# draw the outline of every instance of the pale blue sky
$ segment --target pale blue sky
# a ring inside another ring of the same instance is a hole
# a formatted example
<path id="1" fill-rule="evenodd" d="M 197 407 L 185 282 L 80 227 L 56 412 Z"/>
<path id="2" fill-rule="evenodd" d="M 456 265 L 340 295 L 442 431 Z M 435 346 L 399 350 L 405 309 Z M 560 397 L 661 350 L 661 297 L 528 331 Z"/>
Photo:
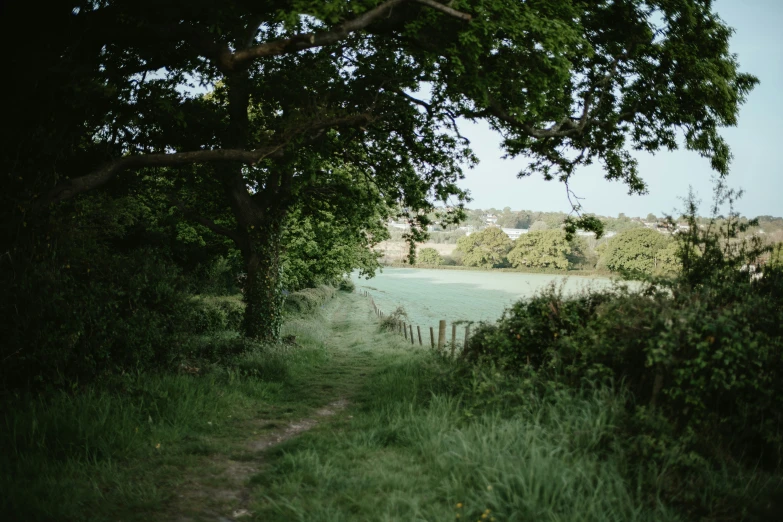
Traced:
<path id="1" fill-rule="evenodd" d="M 741 109 L 738 127 L 723 130 L 734 156 L 728 183 L 731 187 L 744 189 L 746 195 L 737 203 L 737 209 L 746 216 L 768 215 L 783 216 L 783 45 L 783 0 L 717 0 L 714 5 L 721 18 L 736 31 L 731 41 L 731 51 L 737 54 L 742 71 L 756 75 L 761 81 Z M 613 216 L 621 212 L 631 216 L 661 215 L 682 208 L 680 198 L 686 195 L 690 184 L 704 202 L 702 213 L 707 213 L 712 190 L 712 172 L 707 161 L 692 152 L 681 150 L 673 152 L 663 151 L 656 155 L 638 154 L 640 173 L 649 185 L 649 195 L 629 196 L 624 185 L 604 180 L 599 166 L 592 166 L 579 172 L 573 180 L 573 191 L 581 197 L 584 211 Z M 557 182 L 547 182 L 539 178 L 515 178 L 524 164 L 524 159 L 501 160 L 497 136 L 484 125 L 464 125 L 463 132 L 470 140 L 481 162 L 474 170 L 469 171 L 460 185 L 470 190 L 473 199 L 468 208 L 496 208 L 529 209 L 543 211 L 570 210 L 564 186 Z"/>

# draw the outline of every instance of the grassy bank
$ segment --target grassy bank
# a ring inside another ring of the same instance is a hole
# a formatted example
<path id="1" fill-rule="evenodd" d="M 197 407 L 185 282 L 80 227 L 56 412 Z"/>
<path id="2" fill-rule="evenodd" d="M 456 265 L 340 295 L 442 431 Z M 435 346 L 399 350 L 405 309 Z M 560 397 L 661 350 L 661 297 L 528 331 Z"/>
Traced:
<path id="1" fill-rule="evenodd" d="M 177 518 L 169 511 L 184 484 L 205 469 L 215 471 L 219 456 L 231 456 L 252 431 L 260 435 L 283 422 L 302 416 L 323 402 L 322 391 L 308 379 L 319 369 L 329 364 L 330 356 L 324 343 L 328 333 L 318 322 L 318 316 L 289 318 L 283 334 L 296 336 L 296 345 L 269 347 L 255 346 L 241 356 L 227 356 L 219 363 L 202 365 L 197 360 L 182 366 L 180 374 L 143 374 L 119 376 L 95 385 L 43 396 L 12 396 L 3 398 L 0 437 L 0 488 L 3 492 L 0 510 L 15 520 L 145 520 Z M 216 351 L 239 341 L 233 331 L 216 331 L 190 341 L 202 351 Z M 198 505 L 191 508 L 196 512 L 206 507 Z"/>
<path id="2" fill-rule="evenodd" d="M 536 387 L 487 367 L 467 368 L 381 331 L 364 297 L 341 293 L 310 314 L 289 317 L 284 332 L 295 344 L 255 350 L 214 367 L 184 370 L 194 374 L 125 376 L 114 388 L 87 388 L 44 400 L 14 396 L 4 402 L 1 448 L 3 511 L 16 520 L 232 520 L 369 521 L 378 520 L 617 521 L 722 520 L 688 515 L 688 509 L 661 499 L 667 470 L 631 461 L 618 430 L 625 417 L 624 399 L 608 387 L 577 392 Z M 768 475 L 738 476 L 718 468 L 703 478 L 703 503 L 720 515 L 726 502 L 762 503 L 766 491 L 773 491 L 780 479 Z"/>

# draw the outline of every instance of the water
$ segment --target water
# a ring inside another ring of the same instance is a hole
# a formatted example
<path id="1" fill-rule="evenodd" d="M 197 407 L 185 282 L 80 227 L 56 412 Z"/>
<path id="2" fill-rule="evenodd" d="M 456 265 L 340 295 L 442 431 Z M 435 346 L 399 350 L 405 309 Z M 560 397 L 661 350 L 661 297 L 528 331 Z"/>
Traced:
<path id="1" fill-rule="evenodd" d="M 357 273 L 351 275 L 357 287 L 370 293 L 376 304 L 387 314 L 392 312 L 399 306 L 405 307 L 412 325 L 421 325 L 423 333 L 431 326 L 437 328 L 439 320 L 444 319 L 450 324 L 456 321 L 493 321 L 501 317 L 503 310 L 520 299 L 530 297 L 551 283 L 562 284 L 565 294 L 578 292 L 587 288 L 604 288 L 613 284 L 610 278 L 564 276 L 558 275 L 503 272 L 441 270 L 433 269 L 386 268 L 370 280 L 359 277 Z"/>

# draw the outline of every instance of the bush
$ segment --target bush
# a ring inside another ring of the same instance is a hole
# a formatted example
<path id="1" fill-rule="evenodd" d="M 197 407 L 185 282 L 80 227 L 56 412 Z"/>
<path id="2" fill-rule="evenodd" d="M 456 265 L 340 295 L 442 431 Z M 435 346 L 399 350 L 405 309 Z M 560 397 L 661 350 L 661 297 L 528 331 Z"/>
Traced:
<path id="1" fill-rule="evenodd" d="M 187 292 L 195 286 L 194 267 L 210 265 L 211 255 L 192 256 L 188 246 L 179 241 L 168 203 L 155 198 L 135 197 L 113 197 L 107 192 L 95 192 L 52 208 L 50 212 L 32 217 L 23 234 L 5 237 L 13 247 L 0 260 L 0 329 L 3 333 L 0 345 L 0 388 L 50 387 L 71 388 L 117 373 L 168 369 L 179 356 L 181 346 L 190 334 L 193 306 Z"/>
<path id="2" fill-rule="evenodd" d="M 288 294 L 284 304 L 284 308 L 286 312 L 294 314 L 305 314 L 310 313 L 324 304 L 334 297 L 336 290 L 333 286 L 322 285 L 316 288 L 311 288 Z"/>
<path id="3" fill-rule="evenodd" d="M 422 248 L 419 253 L 419 264 L 426 265 L 437 266 L 443 263 L 443 259 L 436 249 L 432 248 Z"/>
<path id="4" fill-rule="evenodd" d="M 338 289 L 341 291 L 351 293 L 355 291 L 355 284 L 349 277 L 345 277 L 340 281 Z"/>
<path id="5" fill-rule="evenodd" d="M 241 299 L 241 295 L 220 297 L 216 296 L 198 296 L 193 298 L 190 313 L 188 320 L 192 333 L 203 333 L 224 330 L 236 330 L 240 328 L 244 313 L 244 304 Z"/>
<path id="6" fill-rule="evenodd" d="M 647 465 L 671 469 L 671 495 L 680 495 L 685 486 L 690 499 L 698 498 L 699 474 L 715 465 L 778 469 L 783 465 L 783 306 L 783 270 L 768 266 L 760 279 L 740 270 L 742 265 L 760 257 L 764 250 L 759 244 L 742 244 L 731 231 L 743 231 L 730 222 L 720 235 L 694 227 L 679 239 L 678 255 L 684 269 L 673 279 L 651 279 L 638 291 L 619 288 L 565 298 L 554 285 L 533 298 L 514 304 L 496 324 L 483 324 L 475 331 L 463 356 L 470 362 L 487 361 L 516 374 L 535 377 L 553 385 L 579 389 L 587 383 L 610 382 L 620 386 L 627 395 L 628 422 L 622 427 L 635 455 Z"/>
<path id="7" fill-rule="evenodd" d="M 381 320 L 380 324 L 380 328 L 383 330 L 395 332 L 399 327 L 400 322 L 408 319 L 408 315 L 403 307 L 399 306 L 390 314 L 384 316 Z"/>
<path id="8" fill-rule="evenodd" d="M 199 271 L 194 278 L 196 283 L 193 289 L 196 293 L 203 295 L 228 296 L 240 293 L 238 278 L 241 272 L 242 261 L 237 252 L 232 252 L 233 255 L 227 257 L 219 256 L 206 266 Z"/>

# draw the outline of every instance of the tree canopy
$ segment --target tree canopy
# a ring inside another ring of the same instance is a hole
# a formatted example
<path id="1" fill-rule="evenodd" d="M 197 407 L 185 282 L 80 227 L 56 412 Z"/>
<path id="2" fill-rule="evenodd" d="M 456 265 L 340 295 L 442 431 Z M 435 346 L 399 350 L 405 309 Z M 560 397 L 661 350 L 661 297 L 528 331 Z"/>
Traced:
<path id="1" fill-rule="evenodd" d="M 569 255 L 573 251 L 564 231 L 558 230 L 548 230 L 532 231 L 519 237 L 514 242 L 513 248 L 508 255 L 508 260 L 514 267 L 548 267 L 566 270 L 569 266 Z"/>
<path id="2" fill-rule="evenodd" d="M 628 230 L 610 239 L 603 248 L 599 262 L 599 266 L 604 266 L 610 270 L 615 271 L 641 272 L 650 274 L 676 271 L 677 261 L 676 255 L 677 249 L 677 244 L 670 236 L 654 230 L 645 228 L 637 228 Z"/>
<path id="3" fill-rule="evenodd" d="M 461 238 L 457 242 L 457 251 L 464 253 L 462 259 L 462 263 L 466 266 L 471 266 L 487 268 L 491 268 L 504 263 L 506 259 L 506 255 L 512 247 L 512 240 L 499 228 L 495 227 L 489 227 L 483 230 Z"/>
<path id="4" fill-rule="evenodd" d="M 443 261 L 442 257 L 436 249 L 429 247 L 420 250 L 418 258 L 421 264 L 435 266 L 440 265 Z"/>
<path id="5" fill-rule="evenodd" d="M 39 5 L 17 2 L 4 6 L 3 21 L 30 36 L 24 53 L 11 53 L 10 66 L 17 76 L 6 117 L 0 159 L 6 173 L 2 195 L 6 241 L 18 243 L 32 234 L 58 206 L 88 191 L 114 189 L 132 193 L 149 184 L 166 196 L 182 217 L 230 239 L 242 254 L 245 271 L 246 335 L 276 340 L 281 319 L 281 240 L 288 220 L 329 205 L 331 217 L 350 212 L 352 229 L 371 229 L 376 220 L 397 213 L 411 221 L 410 240 L 423 239 L 434 201 L 450 205 L 446 222 L 459 218 L 466 195 L 456 184 L 475 159 L 458 128 L 458 120 L 485 121 L 502 136 L 505 153 L 531 159 L 525 171 L 567 183 L 580 166 L 599 162 L 609 179 L 624 181 L 632 193 L 647 190 L 628 148 L 652 151 L 683 145 L 707 158 L 719 175 L 727 174 L 730 153 L 718 129 L 736 123 L 738 109 L 757 79 L 741 72 L 727 45 L 731 32 L 712 10 L 712 3 L 695 0 L 624 0 L 608 3 L 561 0 L 498 0 L 458 1 L 417 0 L 228 2 L 139 0 L 71 0 L 39 16 Z"/>

